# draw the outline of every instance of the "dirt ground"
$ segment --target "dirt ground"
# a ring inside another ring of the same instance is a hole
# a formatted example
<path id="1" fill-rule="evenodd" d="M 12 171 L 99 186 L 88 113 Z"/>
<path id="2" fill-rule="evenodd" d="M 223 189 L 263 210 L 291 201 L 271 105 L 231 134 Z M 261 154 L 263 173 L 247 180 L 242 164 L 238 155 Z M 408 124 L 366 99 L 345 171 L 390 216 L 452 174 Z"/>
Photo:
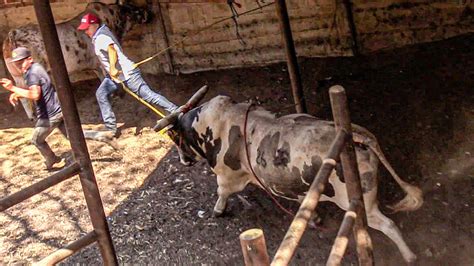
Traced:
<path id="1" fill-rule="evenodd" d="M 474 34 L 449 40 L 378 53 L 356 58 L 300 59 L 300 65 L 310 114 L 327 119 L 331 118 L 328 89 L 331 85 L 340 84 L 347 89 L 352 121 L 369 129 L 376 135 L 386 156 L 400 175 L 406 180 L 421 187 L 425 194 L 425 205 L 416 212 L 390 214 L 386 208 L 382 208 L 400 228 L 408 244 L 418 256 L 419 265 L 474 265 L 474 101 Z M 215 218 L 210 214 L 217 198 L 215 177 L 203 161 L 189 168 L 179 164 L 176 151 L 170 141 L 149 129 L 156 119 L 155 115 L 128 96 L 114 99 L 114 109 L 122 126 L 117 150 L 103 143 L 88 140 L 88 147 L 108 219 L 119 262 L 139 264 L 220 264 L 243 265 L 238 235 L 245 230 L 256 227 L 264 229 L 269 254 L 273 256 L 292 219 L 275 206 L 265 193 L 253 186 L 248 186 L 240 195 L 231 197 L 224 217 Z M 0 214 L 0 259 L 5 264 L 35 261 L 92 230 L 78 179 L 73 178 Z M 275 112 L 285 115 L 294 111 L 286 66 L 282 63 L 260 68 L 223 70 L 177 76 L 163 75 L 146 77 L 150 84 L 175 102 L 181 104 L 201 85 L 208 84 L 211 89 L 207 98 L 220 94 L 228 94 L 238 101 L 252 100 Z M 7 94 L 0 94 L 0 165 L 0 197 L 8 195 L 47 176 L 38 153 L 30 143 L 31 125 L 21 110 L 13 110 L 7 103 Z M 312 265 L 325 263 L 344 212 L 329 203 L 322 203 L 318 209 L 324 220 L 318 229 L 307 230 L 292 261 L 294 265 Z M 74 84 L 74 92 L 84 128 L 95 128 L 101 124 L 94 93 L 98 80 Z M 395 245 L 379 231 L 370 230 L 374 247 L 375 260 L 378 265 L 401 265 L 402 259 Z M 379 197 L 381 205 L 392 204 L 404 195 L 387 171 L 381 171 Z M 68 259 L 64 263 L 98 264 L 102 261 L 95 244 Z M 48 139 L 55 151 L 66 157 L 69 143 L 57 132 Z M 352 242 L 343 264 L 354 264 L 357 260 Z M 281 199 L 283 205 L 296 212 L 298 205 Z"/>

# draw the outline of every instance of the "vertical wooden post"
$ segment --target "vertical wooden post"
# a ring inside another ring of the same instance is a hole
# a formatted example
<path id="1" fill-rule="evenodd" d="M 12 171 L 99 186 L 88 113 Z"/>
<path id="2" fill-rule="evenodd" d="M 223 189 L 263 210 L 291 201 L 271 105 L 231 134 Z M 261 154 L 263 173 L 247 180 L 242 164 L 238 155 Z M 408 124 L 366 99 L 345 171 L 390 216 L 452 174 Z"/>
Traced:
<path id="1" fill-rule="evenodd" d="M 300 72 L 298 64 L 291 28 L 285 0 L 275 0 L 276 6 L 277 14 L 279 18 L 281 30 L 285 44 L 286 53 L 288 70 L 292 87 L 292 91 L 297 113 L 307 113 L 307 110 L 304 98 L 302 85 Z"/>
<path id="2" fill-rule="evenodd" d="M 260 265 L 265 266 L 270 264 L 263 232 L 261 229 L 250 229 L 240 234 L 240 241 L 245 263 L 246 266 L 255 266 Z"/>
<path id="3" fill-rule="evenodd" d="M 81 183 L 94 230 L 98 237 L 98 245 L 105 265 L 117 265 L 117 260 L 100 196 L 85 140 L 84 137 L 74 97 L 71 90 L 71 86 L 61 49 L 54 20 L 49 1 L 45 0 L 35 0 L 33 2 L 40 29 L 49 61 L 55 63 L 51 70 L 61 105 L 68 135 L 75 160 L 81 166 L 81 171 L 79 174 Z"/>
<path id="4" fill-rule="evenodd" d="M 360 54 L 358 40 L 357 31 L 353 15 L 352 2 L 349 0 L 343 0 L 344 5 L 346 10 L 346 14 L 352 39 L 352 46 L 351 44 L 352 51 L 354 56 L 359 56 Z"/>
<path id="5" fill-rule="evenodd" d="M 340 156 L 350 204 L 357 204 L 356 212 L 357 216 L 355 222 L 353 231 L 356 242 L 359 261 L 359 265 L 373 265 L 373 252 L 371 240 L 367 230 L 367 223 L 358 168 L 352 138 L 352 130 L 346 95 L 343 86 L 332 86 L 329 91 L 333 115 L 335 123 L 336 130 L 345 130 L 350 136 Z"/>
<path id="6" fill-rule="evenodd" d="M 162 43 L 164 48 L 156 47 L 160 49 L 165 49 L 169 47 L 170 46 L 167 32 L 166 27 L 164 20 L 163 13 L 163 7 L 158 0 L 158 2 L 153 1 L 153 6 L 152 8 L 155 14 L 157 14 L 158 22 L 157 24 L 159 32 L 162 34 Z M 165 67 L 165 72 L 167 72 L 171 74 L 178 74 L 175 71 L 173 63 L 173 56 L 171 52 L 171 49 L 167 49 L 164 54 L 166 60 L 167 66 L 167 70 Z"/>

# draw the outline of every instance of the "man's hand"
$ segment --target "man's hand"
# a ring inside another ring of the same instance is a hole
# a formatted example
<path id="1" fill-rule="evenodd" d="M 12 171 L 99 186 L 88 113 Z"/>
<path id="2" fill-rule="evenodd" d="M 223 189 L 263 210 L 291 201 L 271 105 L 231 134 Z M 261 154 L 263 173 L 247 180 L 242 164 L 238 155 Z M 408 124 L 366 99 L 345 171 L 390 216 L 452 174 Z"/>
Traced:
<path id="1" fill-rule="evenodd" d="M 121 71 L 117 70 L 115 67 L 111 67 L 110 70 L 110 76 L 114 79 L 118 79 L 119 75 L 120 75 Z"/>
<path id="2" fill-rule="evenodd" d="M 11 105 L 16 106 L 18 103 L 19 99 L 19 95 L 15 94 L 17 93 L 12 93 L 9 97 L 9 101 Z"/>
<path id="3" fill-rule="evenodd" d="M 10 91 L 14 90 L 13 89 L 13 84 L 11 80 L 5 78 L 1 78 L 3 79 L 0 79 L 0 84 L 6 89 Z"/>

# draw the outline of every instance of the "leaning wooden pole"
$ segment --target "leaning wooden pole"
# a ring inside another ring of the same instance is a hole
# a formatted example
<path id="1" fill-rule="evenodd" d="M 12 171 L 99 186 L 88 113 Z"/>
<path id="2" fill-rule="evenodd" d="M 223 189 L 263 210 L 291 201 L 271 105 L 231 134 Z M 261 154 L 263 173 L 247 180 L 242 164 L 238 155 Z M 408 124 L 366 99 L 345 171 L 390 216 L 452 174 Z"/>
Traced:
<path id="1" fill-rule="evenodd" d="M 288 71 L 289 73 L 294 101 L 297 113 L 307 113 L 307 110 L 304 98 L 302 85 L 301 76 L 298 64 L 290 23 L 285 0 L 275 0 L 277 13 L 280 23 L 280 27 L 282 35 L 284 40 L 287 60 Z"/>
<path id="2" fill-rule="evenodd" d="M 68 135 L 75 160 L 81 166 L 81 171 L 79 174 L 82 187 L 90 215 L 94 230 L 98 237 L 98 245 L 105 265 L 117 265 L 117 260 L 100 196 L 82 129 L 74 97 L 71 90 L 71 86 L 64 60 L 62 53 L 50 4 L 48 0 L 33 0 L 35 11 L 49 61 L 54 63 L 51 70 L 61 105 Z"/>
<path id="3" fill-rule="evenodd" d="M 373 265 L 373 250 L 371 240 L 367 230 L 367 222 L 363 200 L 362 191 L 356 157 L 352 139 L 352 130 L 346 95 L 343 87 L 338 85 L 330 88 L 329 92 L 331 101 L 332 111 L 335 123 L 336 130 L 345 130 L 350 136 L 343 150 L 340 155 L 348 196 L 350 204 L 357 204 L 356 212 L 357 216 L 355 222 L 353 232 L 357 245 L 357 249 L 359 261 L 359 265 Z"/>
<path id="4" fill-rule="evenodd" d="M 353 5 L 351 1 L 349 0 L 343 0 L 344 5 L 346 10 L 346 15 L 349 27 L 350 33 L 351 31 L 352 43 L 351 48 L 354 56 L 358 56 L 360 55 L 360 51 L 358 39 L 357 30 L 354 19 L 352 5 Z"/>
<path id="5" fill-rule="evenodd" d="M 346 250 L 348 245 L 350 232 L 352 231 L 355 220 L 357 216 L 356 212 L 357 204 L 351 203 L 349 208 L 346 212 L 333 245 L 331 250 L 330 255 L 326 264 L 326 266 L 336 266 L 341 265 L 341 262 Z"/>

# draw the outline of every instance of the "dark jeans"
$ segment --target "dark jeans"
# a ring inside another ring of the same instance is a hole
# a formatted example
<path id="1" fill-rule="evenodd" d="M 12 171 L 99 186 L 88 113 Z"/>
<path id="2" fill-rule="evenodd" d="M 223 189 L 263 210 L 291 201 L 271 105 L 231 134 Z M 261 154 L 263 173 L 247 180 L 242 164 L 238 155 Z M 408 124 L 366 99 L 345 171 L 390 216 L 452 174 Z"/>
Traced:
<path id="1" fill-rule="evenodd" d="M 134 93 L 147 102 L 164 108 L 167 112 L 171 112 L 178 108 L 178 107 L 163 96 L 153 91 L 144 80 L 141 75 L 140 70 L 134 70 L 129 79 L 124 82 L 127 87 Z M 113 112 L 109 97 L 115 91 L 122 85 L 116 83 L 109 77 L 105 77 L 96 92 L 96 96 L 101 112 L 105 127 L 115 132 L 117 128 L 115 113 Z"/>
<path id="2" fill-rule="evenodd" d="M 41 154 L 47 162 L 56 161 L 57 157 L 50 147 L 46 141 L 46 139 L 52 132 L 57 127 L 63 135 L 67 138 L 67 134 L 64 122 L 62 113 L 60 113 L 48 119 L 38 119 L 33 133 L 32 139 L 32 143 L 37 147 Z"/>

